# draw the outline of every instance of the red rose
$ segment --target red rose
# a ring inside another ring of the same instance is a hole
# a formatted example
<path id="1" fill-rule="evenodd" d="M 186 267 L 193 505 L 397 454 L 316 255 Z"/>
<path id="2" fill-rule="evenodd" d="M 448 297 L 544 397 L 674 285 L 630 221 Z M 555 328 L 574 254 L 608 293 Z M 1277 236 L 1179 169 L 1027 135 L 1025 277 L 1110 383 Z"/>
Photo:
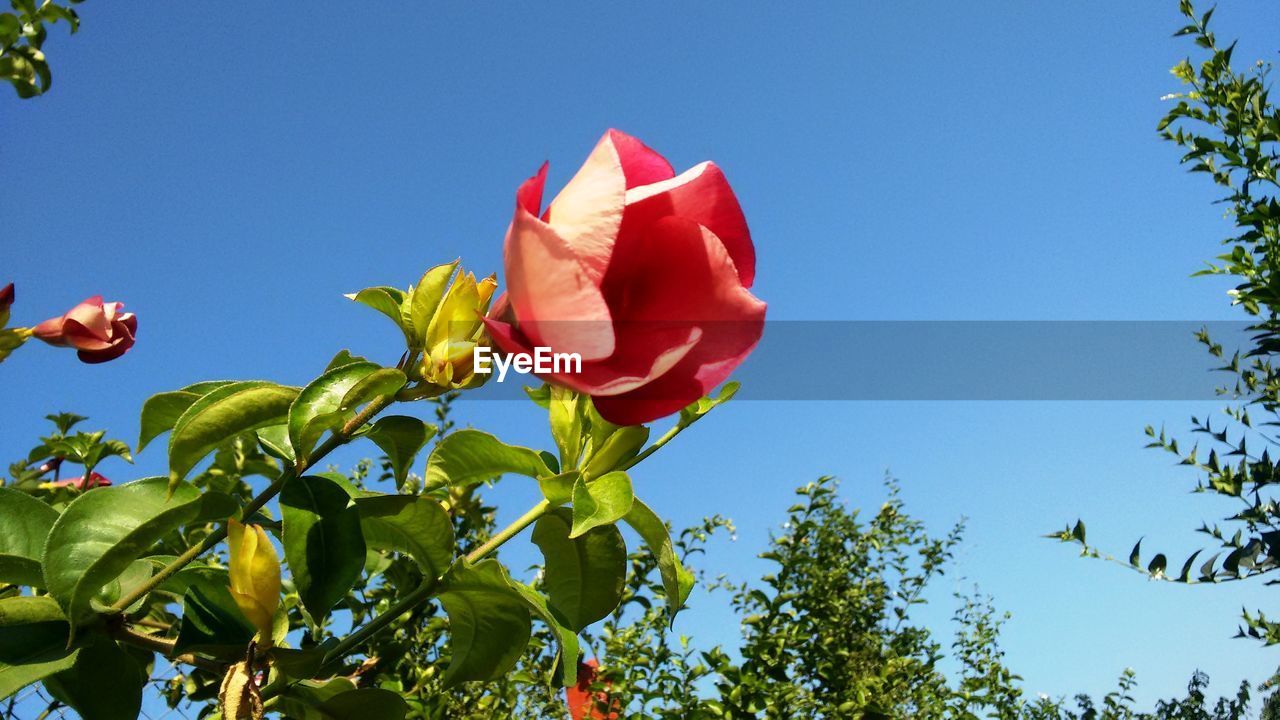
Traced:
<path id="1" fill-rule="evenodd" d="M 544 374 L 543 378 L 593 396 L 597 409 L 606 419 L 619 424 L 641 424 L 675 412 L 704 395 L 726 379 L 759 342 L 767 306 L 748 291 L 754 279 L 754 249 L 742 211 L 723 173 L 713 163 L 701 163 L 677 177 L 665 159 L 633 137 L 610 129 L 581 168 L 543 214 L 541 201 L 547 165 L 519 188 L 514 218 L 504 244 L 507 289 L 486 321 L 495 344 L 506 353 L 532 353 L 538 347 L 581 356 L 581 371 Z"/>
<path id="2" fill-rule="evenodd" d="M 95 296 L 85 300 L 60 317 L 51 318 L 33 328 L 33 335 L 51 345 L 77 348 L 79 360 L 88 363 L 100 363 L 114 359 L 124 354 L 134 344 L 137 325 L 136 317 L 131 313 L 122 312 L 123 302 L 104 303 L 101 296 Z"/>
<path id="3" fill-rule="evenodd" d="M 566 701 L 572 720 L 617 720 L 618 712 L 612 711 L 606 715 L 599 707 L 603 705 L 616 711 L 618 704 L 616 700 L 610 703 L 607 692 L 603 691 L 592 692 L 591 688 L 597 678 L 599 663 L 595 658 L 579 663 L 577 685 L 566 688 Z M 607 681 L 604 686 L 609 687 Z"/>

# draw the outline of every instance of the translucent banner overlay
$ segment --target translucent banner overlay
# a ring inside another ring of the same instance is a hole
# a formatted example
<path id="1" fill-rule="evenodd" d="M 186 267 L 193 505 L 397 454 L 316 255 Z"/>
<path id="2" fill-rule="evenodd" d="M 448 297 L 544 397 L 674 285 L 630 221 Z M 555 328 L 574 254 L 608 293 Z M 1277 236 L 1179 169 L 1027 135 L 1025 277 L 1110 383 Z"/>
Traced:
<path id="1" fill-rule="evenodd" d="M 730 377 L 743 385 L 737 398 L 759 400 L 1075 400 L 1098 401 L 1214 399 L 1217 388 L 1235 381 L 1229 373 L 1215 372 L 1225 361 L 1212 357 L 1195 336 L 1202 328 L 1223 347 L 1228 360 L 1237 348 L 1248 349 L 1251 334 L 1246 323 L 1185 321 L 769 321 L 757 348 Z M 501 384 L 494 375 L 483 388 L 468 393 L 469 399 L 523 399 L 522 386 L 541 384 L 534 376 L 509 373 Z M 676 324 L 655 325 L 650 332 L 666 332 Z M 706 337 L 717 331 L 703 324 Z"/>

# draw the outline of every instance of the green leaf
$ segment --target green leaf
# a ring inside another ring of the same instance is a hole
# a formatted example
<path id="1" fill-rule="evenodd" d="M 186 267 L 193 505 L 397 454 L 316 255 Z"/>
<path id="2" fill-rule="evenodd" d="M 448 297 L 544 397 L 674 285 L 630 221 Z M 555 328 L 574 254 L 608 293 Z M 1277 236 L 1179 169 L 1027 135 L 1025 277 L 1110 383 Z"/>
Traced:
<path id="1" fill-rule="evenodd" d="M 306 457 L 325 432 L 342 426 L 347 420 L 347 414 L 343 409 L 343 400 L 347 393 L 363 379 L 381 368 L 376 363 L 364 362 L 347 364 L 326 372 L 307 385 L 297 396 L 288 411 L 288 423 L 289 437 L 295 457 Z"/>
<path id="2" fill-rule="evenodd" d="M 0 548 L 0 582 L 35 587 L 44 587 L 44 582 L 41 561 L 45 541 L 50 529 L 58 518 L 58 512 L 49 505 L 21 491 L 0 487 Z"/>
<path id="3" fill-rule="evenodd" d="M 591 452 L 590 457 L 583 470 L 584 477 L 593 478 L 623 467 L 629 461 L 637 455 L 649 438 L 650 430 L 647 426 L 629 426 L 619 428 L 610 434 L 604 442 Z"/>
<path id="4" fill-rule="evenodd" d="M 412 347 L 419 349 L 423 348 L 428 327 L 441 302 L 460 261 L 456 260 L 451 263 L 436 266 L 427 270 L 412 291 L 408 301 L 410 326 L 414 329 Z"/>
<path id="5" fill-rule="evenodd" d="M 478 430 L 463 429 L 445 437 L 436 447 L 430 455 L 425 476 L 425 486 L 427 490 L 448 486 L 465 487 L 509 473 L 519 474 L 535 478 L 548 476 L 552 474 L 537 452 L 529 448 L 507 445 L 494 436 Z"/>
<path id="6" fill-rule="evenodd" d="M 399 694 L 386 689 L 374 688 L 361 688 L 340 693 L 322 702 L 317 708 L 323 717 L 335 720 L 403 720 L 409 712 L 409 706 Z"/>
<path id="7" fill-rule="evenodd" d="M 721 387 L 720 392 L 714 398 L 709 395 L 698 400 L 681 410 L 678 421 L 678 426 L 688 426 L 718 406 L 729 401 L 740 390 L 740 383 L 735 381 L 727 383 Z"/>
<path id="8" fill-rule="evenodd" d="M 568 688 L 577 684 L 579 645 L 576 632 L 565 625 L 556 612 L 551 609 L 546 598 L 529 586 L 512 580 L 511 585 L 527 603 L 532 612 L 538 616 L 551 630 L 559 648 L 559 659 L 558 666 L 562 672 L 558 681 L 561 686 Z"/>
<path id="9" fill-rule="evenodd" d="M 572 499 L 573 489 L 581 475 L 576 470 L 551 476 L 538 478 L 538 483 L 545 499 L 554 507 L 566 504 Z"/>
<path id="10" fill-rule="evenodd" d="M 407 342 L 412 346 L 413 340 L 411 328 L 406 327 L 402 311 L 402 307 L 405 297 L 405 293 L 397 288 L 385 286 L 378 286 L 364 289 L 356 293 L 346 295 L 347 298 L 372 308 L 383 314 L 392 320 L 405 336 Z"/>
<path id="11" fill-rule="evenodd" d="M 579 395 L 574 391 L 556 386 L 550 387 L 548 403 L 550 428 L 559 453 L 561 467 L 567 470 L 577 468 L 583 443 L 583 428 L 582 415 L 579 411 Z"/>
<path id="12" fill-rule="evenodd" d="M 168 497 L 168 478 L 154 477 L 118 486 L 95 489 L 78 497 L 69 504 L 50 530 L 43 555 L 45 586 L 71 619 L 78 621 L 86 615 L 92 598 L 108 583 L 117 578 L 166 534 L 184 525 L 229 517 L 237 508 L 231 497 L 217 493 L 201 493 L 188 483 L 180 483 L 172 488 L 172 496 Z"/>
<path id="13" fill-rule="evenodd" d="M 220 445 L 242 433 L 281 423 L 288 413 L 290 406 L 298 394 L 298 389 L 259 381 L 232 383 L 211 391 L 192 404 L 176 423 L 170 438 L 170 483 L 175 484 L 182 480 L 198 462 Z"/>
<path id="14" fill-rule="evenodd" d="M 437 428 L 411 416 L 392 415 L 381 418 L 373 424 L 366 437 L 375 443 L 386 455 L 392 466 L 397 488 L 402 486 L 417 455 L 426 444 L 437 433 Z"/>
<path id="15" fill-rule="evenodd" d="M 141 709 L 143 690 L 148 678 L 144 668 L 131 654 L 104 635 L 95 634 L 90 636 L 86 646 L 80 649 L 74 663 L 70 668 L 45 679 L 44 685 L 51 695 L 74 709 L 86 720 L 136 720 Z"/>
<path id="16" fill-rule="evenodd" d="M 47 596 L 20 596 L 0 599 L 0 699 L 7 698 L 27 686 L 57 672 L 71 668 L 78 650 L 68 648 L 69 626 L 56 601 Z"/>
<path id="17" fill-rule="evenodd" d="M 282 539 L 286 558 L 303 605 L 317 623 L 321 623 L 333 607 L 347 595 L 360 575 L 365 559 L 365 542 L 361 530 L 360 515 L 350 496 L 340 485 L 326 478 L 312 475 L 292 479 L 286 483 L 280 495 L 283 530 Z"/>
<path id="18" fill-rule="evenodd" d="M 342 401 L 342 409 L 354 415 L 359 408 L 370 402 L 393 395 L 406 385 L 407 379 L 406 375 L 400 370 L 395 368 L 380 368 L 357 383 L 344 397 Z"/>
<path id="19" fill-rule="evenodd" d="M 273 667 L 286 677 L 297 680 L 304 680 L 314 677 L 320 672 L 325 657 L 338 642 L 337 638 L 328 638 L 320 644 L 305 648 L 297 649 L 276 647 L 270 650 Z"/>
<path id="20" fill-rule="evenodd" d="M 257 631 L 240 611 L 229 592 L 225 570 L 222 574 L 222 582 L 203 580 L 192 583 L 188 588 L 183 599 L 183 613 L 174 652 L 178 654 L 190 652 L 198 652 L 225 661 L 234 661 L 243 658 L 247 646 Z"/>
<path id="21" fill-rule="evenodd" d="M 544 587 L 550 598 L 551 607 L 558 613 L 567 627 L 578 632 L 613 611 L 621 600 L 626 578 L 627 552 L 621 533 L 612 525 L 595 528 L 576 538 L 570 535 L 572 517 L 568 509 L 556 509 L 541 517 L 535 525 L 532 540 L 540 549 L 545 560 Z"/>
<path id="22" fill-rule="evenodd" d="M 140 422 L 141 429 L 136 451 L 140 453 L 153 439 L 173 428 L 184 413 L 197 401 L 208 392 L 232 383 L 228 381 L 209 381 L 191 385 L 176 391 L 160 393 L 152 396 L 145 401 L 142 408 Z"/>
<path id="23" fill-rule="evenodd" d="M 425 497 L 408 495 L 384 495 L 358 498 L 354 501 L 359 512 L 365 541 L 370 547 L 404 553 L 412 557 L 428 577 L 437 578 L 448 569 L 454 557 L 454 536 L 452 523 L 446 511 L 437 503 Z"/>
<path id="24" fill-rule="evenodd" d="M 349 350 L 343 349 L 334 356 L 325 368 L 326 372 L 341 366 L 358 362 L 369 362 L 365 357 L 352 355 Z"/>
<path id="25" fill-rule="evenodd" d="M 631 481 L 625 472 L 613 471 L 588 482 L 584 477 L 579 477 L 573 488 L 572 529 L 570 537 L 578 537 L 594 528 L 612 524 L 623 518 L 631 509 L 634 499 Z"/>
<path id="26" fill-rule="evenodd" d="M 453 566 L 444 578 L 437 596 L 449 617 L 451 658 L 443 679 L 447 687 L 461 682 L 491 680 L 506 674 L 516 663 L 528 644 L 531 632 L 531 618 L 526 599 L 514 590 L 504 568 L 496 560 L 488 559 L 474 565 L 461 561 Z"/>
<path id="27" fill-rule="evenodd" d="M 291 465 L 297 461 L 291 444 L 289 440 L 287 424 L 279 424 L 257 429 L 256 434 L 259 444 L 266 453 L 278 459 L 285 461 Z"/>
<path id="28" fill-rule="evenodd" d="M 695 582 L 693 575 L 685 569 L 676 554 L 666 525 L 656 513 L 636 497 L 630 510 L 623 519 L 629 525 L 638 533 L 656 557 L 664 588 L 672 621 L 685 602 Z"/>

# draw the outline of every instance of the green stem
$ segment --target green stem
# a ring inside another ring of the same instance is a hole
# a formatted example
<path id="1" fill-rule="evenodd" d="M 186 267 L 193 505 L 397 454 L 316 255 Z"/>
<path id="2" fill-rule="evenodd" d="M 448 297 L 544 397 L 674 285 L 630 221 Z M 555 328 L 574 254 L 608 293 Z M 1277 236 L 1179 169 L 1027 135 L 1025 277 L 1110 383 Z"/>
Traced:
<path id="1" fill-rule="evenodd" d="M 541 517 L 552 507 L 549 501 L 543 499 L 523 515 L 504 528 L 484 543 L 465 556 L 467 564 L 476 564 L 488 555 Z"/>
<path id="2" fill-rule="evenodd" d="M 276 496 L 289 480 L 298 476 L 308 468 L 313 466 L 332 451 L 350 440 L 350 436 L 370 419 L 395 401 L 395 396 L 385 396 L 372 402 L 304 459 L 299 459 L 294 468 L 287 469 L 273 482 L 247 504 L 240 514 L 241 521 L 247 520 Z M 111 612 L 123 612 L 140 598 L 153 590 L 167 579 L 226 538 L 228 530 L 225 524 L 205 537 L 203 541 L 185 551 L 144 583 L 127 593 L 111 606 Z"/>
<path id="3" fill-rule="evenodd" d="M 672 427 L 652 444 L 635 457 L 618 468 L 620 470 L 626 470 L 636 465 L 654 453 L 673 439 L 685 429 L 699 420 L 704 415 L 699 415 L 693 417 L 688 423 L 679 423 Z"/>

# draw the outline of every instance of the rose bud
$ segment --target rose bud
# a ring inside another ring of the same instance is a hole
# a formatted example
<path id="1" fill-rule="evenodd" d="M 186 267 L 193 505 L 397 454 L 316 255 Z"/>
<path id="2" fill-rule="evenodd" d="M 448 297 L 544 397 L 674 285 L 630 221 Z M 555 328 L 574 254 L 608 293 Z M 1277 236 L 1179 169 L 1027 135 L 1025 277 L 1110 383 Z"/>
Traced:
<path id="1" fill-rule="evenodd" d="M 48 319 L 33 328 L 33 335 L 51 345 L 76 348 L 80 360 L 86 363 L 101 363 L 120 357 L 134 345 L 137 325 L 135 314 L 122 312 L 123 302 L 104 303 L 101 296 L 94 296 L 78 304 L 63 316 Z"/>
<path id="2" fill-rule="evenodd" d="M 543 373 L 543 379 L 592 396 L 602 417 L 621 426 L 644 423 L 678 411 L 722 383 L 756 346 L 762 334 L 766 305 L 749 292 L 755 273 L 754 247 L 742 211 L 723 173 L 713 163 L 702 163 L 678 176 L 663 157 L 625 133 L 609 130 L 583 165 L 543 214 L 541 204 L 547 165 L 518 189 L 514 219 L 506 235 L 504 253 L 507 290 L 486 320 L 494 344 L 507 353 L 532 353 L 539 347 L 580 356 L 580 371 Z"/>
<path id="3" fill-rule="evenodd" d="M 95 471 L 91 471 L 86 478 L 85 476 L 64 479 L 52 482 L 41 483 L 40 487 L 48 489 L 71 487 L 82 491 L 98 487 L 103 487 L 110 486 L 112 483 L 109 479 Z"/>
<path id="4" fill-rule="evenodd" d="M 258 630 L 257 643 L 268 647 L 272 642 L 274 616 L 279 604 L 281 585 L 281 571 L 279 558 L 263 527 L 256 525 L 245 525 L 231 518 L 228 523 L 228 537 L 230 549 L 229 576 L 230 594 L 243 614 Z"/>
<path id="5" fill-rule="evenodd" d="M 4 328 L 7 324 L 10 314 L 10 310 L 15 298 L 15 290 L 13 282 L 0 289 L 0 328 Z"/>
<path id="6" fill-rule="evenodd" d="M 479 345 L 488 345 L 488 340 L 483 318 L 488 309 L 496 287 L 496 276 L 490 276 L 478 281 L 473 273 L 459 273 L 438 303 L 425 332 L 424 339 L 422 369 L 423 380 L 439 387 L 452 389 L 479 386 L 488 375 L 473 373 L 474 349 Z"/>

